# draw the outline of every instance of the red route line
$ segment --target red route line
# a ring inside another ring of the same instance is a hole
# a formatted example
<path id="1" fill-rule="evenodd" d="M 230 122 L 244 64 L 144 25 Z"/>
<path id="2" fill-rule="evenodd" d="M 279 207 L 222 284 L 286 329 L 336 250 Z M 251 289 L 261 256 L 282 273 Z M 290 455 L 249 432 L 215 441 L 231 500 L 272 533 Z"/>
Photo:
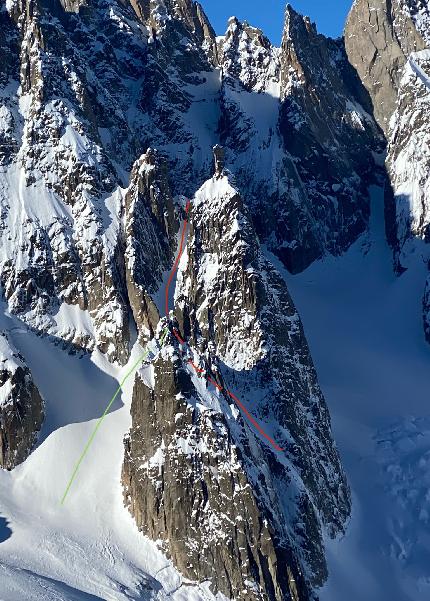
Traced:
<path id="1" fill-rule="evenodd" d="M 268 440 L 277 451 L 284 451 L 263 429 L 249 412 L 237 396 L 225 388 L 221 386 L 212 378 L 205 374 L 206 380 L 216 387 L 219 391 L 223 391 L 232 398 L 235 403 L 242 411 L 262 436 Z M 168 306 L 168 300 L 169 288 L 179 264 L 180 259 L 182 255 L 186 229 L 188 224 L 188 215 L 191 204 L 190 200 L 187 200 L 185 211 L 187 216 L 184 220 L 180 243 L 179 252 L 172 269 L 167 282 L 165 296 L 165 302 L 166 316 L 167 318 L 169 313 Z M 173 334 L 181 345 L 186 344 L 175 327 L 173 330 Z M 191 359 L 188 362 L 198 374 L 206 373 L 205 370 L 196 366 Z"/>
<path id="2" fill-rule="evenodd" d="M 165 297 L 165 310 L 166 316 L 167 318 L 169 313 L 168 304 L 168 297 L 169 289 L 171 282 L 178 267 L 179 261 L 181 257 L 183 250 L 183 246 L 186 230 L 188 223 L 187 217 L 184 221 L 183 226 L 180 244 L 179 252 L 174 265 L 169 276 L 168 281 L 166 286 Z M 188 200 L 185 209 L 186 215 L 188 216 L 189 209 L 191 204 L 190 200 Z"/>

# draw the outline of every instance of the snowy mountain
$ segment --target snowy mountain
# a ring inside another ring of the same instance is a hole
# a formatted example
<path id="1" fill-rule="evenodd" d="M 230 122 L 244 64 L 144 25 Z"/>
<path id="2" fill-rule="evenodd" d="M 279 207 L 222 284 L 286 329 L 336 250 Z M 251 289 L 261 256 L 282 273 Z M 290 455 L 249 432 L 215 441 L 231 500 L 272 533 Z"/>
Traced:
<path id="1" fill-rule="evenodd" d="M 287 5 L 281 48 L 274 47 L 262 31 L 231 17 L 225 35 L 217 37 L 200 5 L 192 0 L 7 0 L 0 9 L 0 344 L 0 598 L 10 601 L 32 599 L 149 599 L 310 601 L 326 594 L 331 550 L 346 535 L 355 505 L 332 433 L 330 416 L 306 338 L 311 320 L 298 283 L 311 270 L 345 260 L 357 266 L 356 252 L 376 262 L 369 235 L 372 188 L 384 187 L 387 237 L 396 271 L 424 272 L 422 261 L 429 261 L 428 195 L 429 5 L 424 1 L 354 2 L 343 38 L 333 40 L 320 35 L 311 21 Z M 424 328 L 430 342 L 430 276 L 424 298 Z M 289 287 L 296 293 L 308 321 L 302 322 Z M 394 448 L 404 434 L 401 426 L 393 439 Z"/>

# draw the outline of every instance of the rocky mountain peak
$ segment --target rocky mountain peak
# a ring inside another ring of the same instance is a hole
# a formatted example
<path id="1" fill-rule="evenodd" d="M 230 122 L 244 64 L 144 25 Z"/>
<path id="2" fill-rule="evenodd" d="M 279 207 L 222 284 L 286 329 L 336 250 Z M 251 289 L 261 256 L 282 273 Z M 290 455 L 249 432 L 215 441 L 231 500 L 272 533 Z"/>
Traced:
<path id="1" fill-rule="evenodd" d="M 225 35 L 218 39 L 218 51 L 219 63 L 225 74 L 239 80 L 248 90 L 262 91 L 270 81 L 278 81 L 278 63 L 277 59 L 278 51 L 270 42 L 260 29 L 251 26 L 246 22 L 241 22 L 235 17 L 231 17 L 228 22 L 228 27 Z"/>
<path id="2" fill-rule="evenodd" d="M 285 15 L 283 33 L 282 37 L 284 41 L 290 40 L 293 42 L 298 40 L 303 34 L 301 30 L 303 28 L 310 34 L 317 34 L 316 26 L 315 23 L 311 22 L 310 18 L 295 11 L 291 4 L 287 3 L 285 11 Z"/>
<path id="3" fill-rule="evenodd" d="M 213 63 L 217 63 L 216 35 L 200 3 L 190 0 L 127 0 L 137 16 L 148 28 L 152 39 L 161 36 L 167 45 L 172 42 L 175 32 L 183 36 L 185 34 L 190 37 L 190 41 L 196 43 L 202 48 Z"/>
<path id="4" fill-rule="evenodd" d="M 88 6 L 88 5 L 91 0 L 59 0 L 61 5 L 66 12 L 73 12 L 77 13 L 81 7 L 82 6 Z"/>

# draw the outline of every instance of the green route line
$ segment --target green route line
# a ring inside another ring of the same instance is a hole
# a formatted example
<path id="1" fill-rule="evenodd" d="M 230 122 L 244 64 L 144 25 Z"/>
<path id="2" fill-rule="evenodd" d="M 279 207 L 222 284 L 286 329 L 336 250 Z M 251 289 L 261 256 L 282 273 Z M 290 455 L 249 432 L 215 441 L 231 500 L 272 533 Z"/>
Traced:
<path id="1" fill-rule="evenodd" d="M 95 437 L 99 429 L 114 401 L 118 395 L 126 381 L 140 363 L 144 361 L 148 355 L 149 351 L 147 347 L 144 352 L 133 365 L 126 374 L 109 402 L 103 414 L 99 419 L 90 437 L 87 442 L 81 455 L 75 466 L 71 477 L 61 500 L 61 505 L 63 505 L 73 483 L 76 477 L 78 471 Z M 163 346 L 166 337 L 168 333 L 168 329 L 167 328 L 163 330 L 160 340 L 160 346 Z"/>

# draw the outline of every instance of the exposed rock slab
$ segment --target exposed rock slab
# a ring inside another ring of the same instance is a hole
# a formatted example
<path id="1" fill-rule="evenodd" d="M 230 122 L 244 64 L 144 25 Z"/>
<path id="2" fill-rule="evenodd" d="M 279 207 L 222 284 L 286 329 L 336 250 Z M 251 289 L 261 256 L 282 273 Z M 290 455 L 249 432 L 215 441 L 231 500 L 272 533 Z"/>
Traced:
<path id="1" fill-rule="evenodd" d="M 422 36 L 417 29 L 410 13 L 418 3 L 413 0 L 355 0 L 347 21 L 344 32 L 346 52 L 351 63 L 357 71 L 372 100 L 375 117 L 384 132 L 388 133 L 390 119 L 396 107 L 397 94 L 404 66 L 411 52 L 419 51 L 426 47 Z"/>

